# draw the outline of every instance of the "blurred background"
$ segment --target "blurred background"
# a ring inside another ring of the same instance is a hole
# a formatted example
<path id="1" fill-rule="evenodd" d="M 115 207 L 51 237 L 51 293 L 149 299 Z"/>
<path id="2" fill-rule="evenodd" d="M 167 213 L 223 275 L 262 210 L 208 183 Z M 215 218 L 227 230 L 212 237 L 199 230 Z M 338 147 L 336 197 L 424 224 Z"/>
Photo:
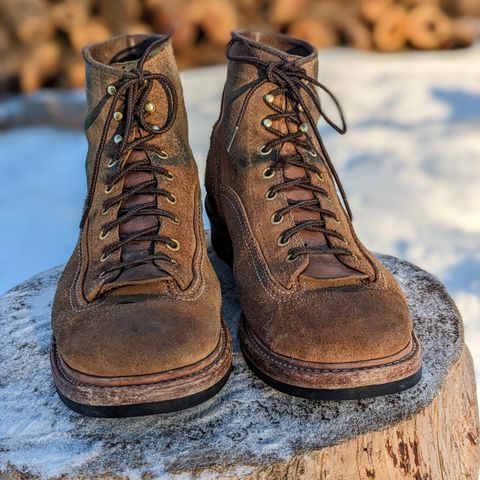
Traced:
<path id="1" fill-rule="evenodd" d="M 408 48 L 434 50 L 465 47 L 473 44 L 478 24 L 474 19 L 480 16 L 480 0 L 0 0 L 0 51 L 2 68 L 0 74 L 0 93 L 29 92 L 45 87 L 77 88 L 83 86 L 85 81 L 81 50 L 85 44 L 102 41 L 113 35 L 149 32 L 173 32 L 173 42 L 179 67 L 187 68 L 224 62 L 224 47 L 229 40 L 231 31 L 243 27 L 281 31 L 309 41 L 321 49 L 340 45 L 368 51 L 373 50 L 392 52 Z"/>
<path id="2" fill-rule="evenodd" d="M 320 49 L 320 80 L 332 89 L 343 105 L 350 131 L 342 138 L 320 125 L 321 132 L 348 193 L 357 232 L 365 244 L 374 251 L 405 258 L 439 276 L 453 296 L 465 320 L 467 340 L 480 373 L 480 48 L 479 36 L 480 0 L 45 0 L 0 0 L 0 229 L 0 294 L 40 271 L 66 262 L 75 244 L 86 187 L 84 173 L 86 142 L 83 133 L 85 94 L 83 89 L 85 78 L 81 50 L 84 45 L 124 33 L 170 32 L 182 78 L 190 125 L 190 139 L 202 179 L 211 128 L 218 114 L 225 75 L 224 52 L 232 29 L 255 28 L 285 32 L 309 41 Z"/>

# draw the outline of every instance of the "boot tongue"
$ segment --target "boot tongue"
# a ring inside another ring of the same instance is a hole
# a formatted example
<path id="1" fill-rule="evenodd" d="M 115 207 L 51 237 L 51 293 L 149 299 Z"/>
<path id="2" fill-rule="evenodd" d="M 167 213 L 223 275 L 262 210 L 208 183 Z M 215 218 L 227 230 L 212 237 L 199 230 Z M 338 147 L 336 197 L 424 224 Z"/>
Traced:
<path id="1" fill-rule="evenodd" d="M 303 273 L 305 276 L 318 279 L 328 279 L 364 275 L 346 266 L 333 253 L 325 255 L 311 255 L 308 264 Z M 328 243 L 324 233 L 304 230 L 297 233 L 304 245 L 319 248 L 328 248 Z M 314 193 L 303 188 L 293 187 L 285 191 L 287 199 L 295 202 L 314 199 Z M 321 213 L 301 208 L 297 208 L 292 211 L 292 216 L 296 224 L 310 220 L 321 220 Z M 283 169 L 284 180 L 308 177 L 306 169 L 286 163 Z M 295 132 L 299 129 L 297 124 L 286 118 L 275 121 L 274 127 L 286 134 Z M 301 65 L 307 75 L 313 78 L 317 78 L 318 68 L 317 57 L 315 53 L 310 60 Z M 299 106 L 294 103 L 284 94 L 275 99 L 275 104 L 286 111 L 295 111 Z M 290 142 L 285 142 L 279 152 L 280 157 L 290 157 L 298 154 L 296 146 Z M 272 52 L 253 48 L 257 57 L 266 60 L 278 60 L 279 56 Z M 313 106 L 313 101 L 302 91 L 303 98 L 316 122 L 319 118 L 319 114 Z M 295 55 L 286 55 L 282 57 L 291 61 L 299 61 L 302 57 Z M 300 114 L 299 121 L 306 123 L 311 131 L 311 126 L 304 115 Z"/>
<path id="2" fill-rule="evenodd" d="M 166 279 L 171 278 L 169 274 L 155 265 L 154 261 L 150 261 L 123 270 L 115 280 L 115 283 L 132 283 L 156 279 Z M 119 225 L 119 234 L 121 238 L 149 228 L 155 227 L 153 234 L 157 233 L 160 226 L 160 220 L 154 215 L 137 215 Z M 147 240 L 131 241 L 122 247 L 121 256 L 122 262 L 129 262 L 141 259 L 154 253 L 155 243 Z M 131 49 L 126 49 L 114 57 L 111 65 L 126 71 L 130 71 L 138 66 L 138 45 L 134 45 Z M 119 215 L 125 214 L 129 210 L 139 205 L 151 202 L 156 202 L 155 194 L 146 194 L 142 193 L 131 196 L 120 204 Z M 137 172 L 133 171 L 124 176 L 123 191 L 130 189 L 142 183 L 155 179 L 154 174 L 147 172 Z M 149 159 L 147 153 L 142 150 L 132 150 L 124 162 L 124 167 L 136 162 Z M 162 125 L 165 121 L 166 112 L 157 105 L 154 111 L 148 117 L 148 123 Z M 155 62 L 152 61 L 152 57 L 158 57 L 158 52 L 156 55 L 152 52 L 145 65 L 152 72 L 155 68 Z M 136 126 L 133 130 L 133 137 L 138 138 L 142 135 Z M 152 94 L 161 99 L 164 92 L 155 90 Z M 152 90 L 158 86 L 154 85 Z"/>

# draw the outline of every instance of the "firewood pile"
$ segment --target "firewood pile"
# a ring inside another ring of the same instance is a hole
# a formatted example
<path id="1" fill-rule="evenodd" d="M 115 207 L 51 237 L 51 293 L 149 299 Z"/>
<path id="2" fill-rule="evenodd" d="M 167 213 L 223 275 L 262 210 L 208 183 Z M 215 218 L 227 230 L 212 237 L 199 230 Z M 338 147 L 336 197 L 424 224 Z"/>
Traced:
<path id="1" fill-rule="evenodd" d="M 407 48 L 426 49 L 443 49 L 469 46 L 477 35 L 471 18 L 480 16 L 480 0 L 0 0 L 0 94 L 17 91 L 31 92 L 43 87 L 82 87 L 85 81 L 81 50 L 84 45 L 104 40 L 111 36 L 128 33 L 173 32 L 172 39 L 179 65 L 183 68 L 223 62 L 225 46 L 229 40 L 231 31 L 240 28 L 255 28 L 280 31 L 305 39 L 320 48 L 343 45 L 365 50 L 396 51 Z"/>

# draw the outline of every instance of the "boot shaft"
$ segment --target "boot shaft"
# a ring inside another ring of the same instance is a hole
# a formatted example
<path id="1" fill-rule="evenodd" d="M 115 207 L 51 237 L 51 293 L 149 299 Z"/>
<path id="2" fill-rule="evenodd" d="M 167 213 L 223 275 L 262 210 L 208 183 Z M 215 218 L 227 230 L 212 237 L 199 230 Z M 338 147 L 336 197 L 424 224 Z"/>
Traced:
<path id="1" fill-rule="evenodd" d="M 90 183 L 94 167 L 94 154 L 98 150 L 104 129 L 108 126 L 104 151 L 107 156 L 114 157 L 119 150 L 118 135 L 124 137 L 127 115 L 125 102 L 127 91 L 118 92 L 129 78 L 139 94 L 135 106 L 142 110 L 146 123 L 156 127 L 164 127 L 168 116 L 173 116 L 170 128 L 153 138 L 152 143 L 168 153 L 167 164 L 181 164 L 189 161 L 188 126 L 182 88 L 170 41 L 167 36 L 155 35 L 128 35 L 114 38 L 101 43 L 86 47 L 83 51 L 86 68 L 87 113 L 85 123 L 85 128 L 89 146 L 89 152 L 86 165 L 87 177 Z M 157 80 L 148 79 L 148 73 L 163 76 Z M 110 106 L 115 100 L 116 106 L 113 115 L 109 115 Z M 173 101 L 169 102 L 168 93 L 173 94 Z M 142 59 L 154 43 L 154 48 Z M 149 92 L 143 98 L 142 89 Z M 142 69 L 137 68 L 143 59 Z"/>

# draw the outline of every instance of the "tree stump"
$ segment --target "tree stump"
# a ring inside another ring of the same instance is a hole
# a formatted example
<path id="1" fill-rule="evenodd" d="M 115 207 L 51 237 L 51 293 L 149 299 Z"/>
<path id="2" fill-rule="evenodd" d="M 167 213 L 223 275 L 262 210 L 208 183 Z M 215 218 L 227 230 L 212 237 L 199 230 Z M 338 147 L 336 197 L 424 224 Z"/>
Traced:
<path id="1" fill-rule="evenodd" d="M 404 480 L 477 480 L 479 466 L 479 425 L 472 360 L 464 343 L 462 322 L 454 303 L 438 280 L 410 263 L 386 256 L 379 256 L 381 260 L 396 277 L 406 293 L 424 354 L 423 377 L 419 384 L 403 393 L 377 398 L 339 402 L 329 401 L 317 402 L 294 398 L 271 389 L 253 375 L 244 363 L 235 338 L 234 371 L 225 388 L 213 399 L 193 409 L 171 414 L 123 419 L 97 419 L 80 416 L 68 410 L 56 396 L 50 374 L 48 355 L 50 336 L 50 312 L 54 291 L 62 268 L 49 270 L 7 292 L 0 300 L 0 343 L 2 374 L 0 381 L 0 479 L 71 479 L 238 478 L 253 479 Z M 211 258 L 222 283 L 223 314 L 236 338 L 240 308 L 231 270 L 210 251 Z"/>

